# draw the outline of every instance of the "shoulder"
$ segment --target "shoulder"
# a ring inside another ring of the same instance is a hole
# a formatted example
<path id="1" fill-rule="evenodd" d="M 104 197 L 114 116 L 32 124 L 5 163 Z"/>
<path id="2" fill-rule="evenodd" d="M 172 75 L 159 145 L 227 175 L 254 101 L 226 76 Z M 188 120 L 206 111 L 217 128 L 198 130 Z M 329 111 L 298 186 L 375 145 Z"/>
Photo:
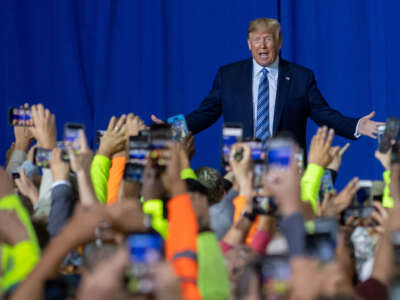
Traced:
<path id="1" fill-rule="evenodd" d="M 312 70 L 308 68 L 301 65 L 290 62 L 283 59 L 280 59 L 280 69 L 283 68 L 285 68 L 290 71 L 296 73 L 302 73 L 305 75 L 311 75 L 313 74 Z"/>
<path id="2" fill-rule="evenodd" d="M 239 72 L 250 67 L 252 67 L 252 59 L 250 58 L 248 59 L 247 59 L 231 63 L 224 65 L 219 68 L 219 72 L 228 72 L 226 73 L 235 72 Z"/>

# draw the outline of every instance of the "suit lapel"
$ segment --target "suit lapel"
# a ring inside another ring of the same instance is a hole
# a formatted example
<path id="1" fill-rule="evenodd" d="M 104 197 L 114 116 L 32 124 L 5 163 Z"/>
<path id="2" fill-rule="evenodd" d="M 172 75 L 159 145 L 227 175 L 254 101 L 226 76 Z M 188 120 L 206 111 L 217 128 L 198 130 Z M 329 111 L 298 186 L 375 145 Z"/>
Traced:
<path id="1" fill-rule="evenodd" d="M 288 63 L 281 58 L 279 64 L 279 69 L 278 82 L 276 99 L 274 116 L 273 129 L 273 136 L 275 136 L 279 123 L 281 119 L 284 107 L 287 100 L 290 87 L 291 83 L 293 79 Z"/>

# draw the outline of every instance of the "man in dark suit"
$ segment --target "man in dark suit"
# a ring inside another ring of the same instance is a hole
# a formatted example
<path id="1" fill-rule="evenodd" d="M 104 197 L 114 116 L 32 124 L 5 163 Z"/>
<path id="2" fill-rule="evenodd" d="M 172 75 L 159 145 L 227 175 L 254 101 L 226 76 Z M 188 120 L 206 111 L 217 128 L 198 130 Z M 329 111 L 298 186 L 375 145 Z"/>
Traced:
<path id="1" fill-rule="evenodd" d="M 223 114 L 225 122 L 242 123 L 244 130 L 244 136 L 257 137 L 264 141 L 280 132 L 290 132 L 301 147 L 305 150 L 306 138 L 306 125 L 308 116 L 320 126 L 324 125 L 334 129 L 336 133 L 349 139 L 355 139 L 362 135 L 367 135 L 374 138 L 377 131 L 377 126 L 383 123 L 371 121 L 374 112 L 360 119 L 346 117 L 330 107 L 319 91 L 312 71 L 304 67 L 291 63 L 279 58 L 278 54 L 282 44 L 282 38 L 280 24 L 276 19 L 262 18 L 251 21 L 248 31 L 248 45 L 253 58 L 222 66 L 218 71 L 209 95 L 202 102 L 199 108 L 185 117 L 189 130 L 195 134 L 209 127 Z M 153 121 L 160 121 L 153 116 Z"/>

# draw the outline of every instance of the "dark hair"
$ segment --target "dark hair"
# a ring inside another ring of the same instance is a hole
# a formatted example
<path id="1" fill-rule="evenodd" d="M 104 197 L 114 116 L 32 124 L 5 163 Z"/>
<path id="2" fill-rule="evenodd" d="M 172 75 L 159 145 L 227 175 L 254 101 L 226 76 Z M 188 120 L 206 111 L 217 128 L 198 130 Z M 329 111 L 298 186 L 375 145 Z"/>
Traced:
<path id="1" fill-rule="evenodd" d="M 202 167 L 195 170 L 199 182 L 204 186 L 205 186 L 208 191 L 209 205 L 211 205 L 219 202 L 222 197 L 224 193 L 224 183 L 223 179 L 218 170 L 208 167 Z"/>
<path id="2" fill-rule="evenodd" d="M 188 179 L 183 180 L 185 181 L 188 192 L 196 192 L 201 194 L 207 197 L 208 199 L 208 192 L 206 187 L 198 181 L 193 179 L 188 178 Z"/>

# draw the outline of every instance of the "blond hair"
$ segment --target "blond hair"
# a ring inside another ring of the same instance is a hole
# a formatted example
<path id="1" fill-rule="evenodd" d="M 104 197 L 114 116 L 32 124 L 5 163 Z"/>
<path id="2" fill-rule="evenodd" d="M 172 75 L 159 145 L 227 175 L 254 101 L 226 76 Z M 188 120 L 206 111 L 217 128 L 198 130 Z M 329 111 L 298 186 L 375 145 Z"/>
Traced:
<path id="1" fill-rule="evenodd" d="M 270 18 L 259 18 L 251 21 L 250 22 L 247 35 L 247 39 L 251 38 L 250 37 L 250 33 L 253 32 L 265 32 L 272 33 L 274 37 L 274 40 L 279 42 L 280 45 L 282 41 L 281 27 L 280 24 L 276 19 Z"/>

